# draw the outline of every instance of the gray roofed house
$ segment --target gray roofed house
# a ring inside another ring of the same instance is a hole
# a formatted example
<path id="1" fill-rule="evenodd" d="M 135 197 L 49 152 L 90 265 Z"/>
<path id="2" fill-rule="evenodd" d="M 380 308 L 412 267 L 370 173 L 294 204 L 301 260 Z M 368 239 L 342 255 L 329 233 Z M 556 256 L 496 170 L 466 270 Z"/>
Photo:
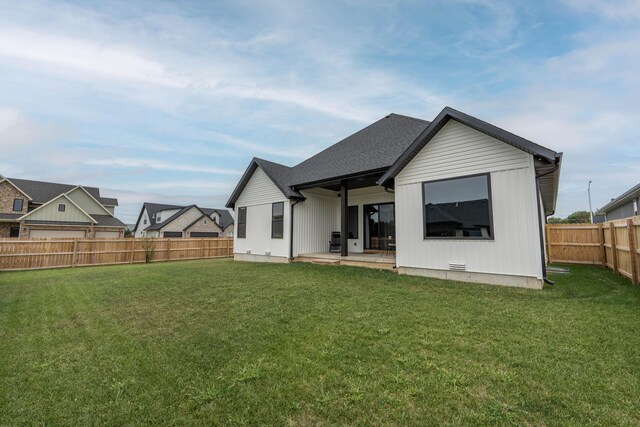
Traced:
<path id="1" fill-rule="evenodd" d="M 227 209 L 209 208 L 201 208 L 196 205 L 185 206 L 144 202 L 132 233 L 136 237 L 233 237 L 234 223 L 233 217 Z"/>
<path id="2" fill-rule="evenodd" d="M 338 261 L 354 264 L 357 257 L 374 256 L 391 258 L 388 265 L 403 273 L 526 287 L 540 288 L 547 274 L 542 232 L 545 217 L 553 214 L 557 200 L 562 154 L 450 107 L 446 107 L 431 121 L 395 114 L 390 114 L 296 165 L 288 166 L 253 157 L 226 204 L 236 211 L 237 228 L 234 239 L 234 258 L 240 260 L 286 262 L 296 259 L 327 259 L 329 250 L 336 247 L 333 235 L 340 234 Z M 435 224 L 431 234 L 426 231 L 429 223 Z M 366 258 L 380 266 L 380 258 Z"/>
<path id="3" fill-rule="evenodd" d="M 70 191 L 79 185 L 64 184 L 13 178 L 7 178 L 27 194 L 31 197 L 33 203 L 38 204 L 43 204 L 55 197 L 63 193 Z M 94 187 L 82 186 L 88 192 L 96 199 L 105 206 L 118 206 L 118 202 L 116 198 L 109 198 L 101 197 L 99 188 Z"/>
<path id="4" fill-rule="evenodd" d="M 597 211 L 595 215 L 602 216 L 603 221 L 601 222 L 632 217 L 640 214 L 640 183 L 639 183 L 614 199 L 599 209 Z"/>
<path id="5" fill-rule="evenodd" d="M 114 216 L 118 202 L 116 198 L 102 197 L 99 188 L 5 177 L 0 175 L 0 237 L 43 238 L 95 237 L 104 238 L 122 238 L 126 226 Z"/>

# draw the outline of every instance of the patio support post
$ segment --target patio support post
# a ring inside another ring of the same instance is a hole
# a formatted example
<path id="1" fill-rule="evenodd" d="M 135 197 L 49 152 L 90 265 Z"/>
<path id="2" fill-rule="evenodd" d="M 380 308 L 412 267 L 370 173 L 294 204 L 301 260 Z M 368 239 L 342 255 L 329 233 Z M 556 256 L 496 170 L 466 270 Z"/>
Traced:
<path id="1" fill-rule="evenodd" d="M 348 184 L 347 180 L 342 180 L 340 185 L 341 189 L 341 235 L 340 233 L 341 241 L 341 256 L 348 256 Z"/>

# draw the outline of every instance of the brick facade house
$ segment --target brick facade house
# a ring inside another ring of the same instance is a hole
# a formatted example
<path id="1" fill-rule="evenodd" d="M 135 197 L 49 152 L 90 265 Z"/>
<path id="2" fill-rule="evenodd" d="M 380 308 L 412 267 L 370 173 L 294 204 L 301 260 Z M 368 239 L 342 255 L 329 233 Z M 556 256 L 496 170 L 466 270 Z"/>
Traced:
<path id="1" fill-rule="evenodd" d="M 99 188 L 11 178 L 0 176 L 0 238 L 119 238 L 124 236 L 125 225 L 114 216 L 117 199 L 101 197 Z"/>

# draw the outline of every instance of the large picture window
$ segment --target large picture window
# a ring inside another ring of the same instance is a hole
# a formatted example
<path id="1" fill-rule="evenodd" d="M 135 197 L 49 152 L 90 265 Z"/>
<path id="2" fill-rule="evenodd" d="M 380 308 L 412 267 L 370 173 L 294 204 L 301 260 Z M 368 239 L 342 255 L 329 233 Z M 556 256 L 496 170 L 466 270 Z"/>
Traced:
<path id="1" fill-rule="evenodd" d="M 348 206 L 348 239 L 358 239 L 358 206 Z"/>
<path id="2" fill-rule="evenodd" d="M 424 218 L 424 238 L 450 239 L 493 239 L 493 233 L 490 182 L 490 178 L 488 174 L 427 182 L 423 182 Z"/>
<path id="3" fill-rule="evenodd" d="M 272 203 L 272 233 L 271 238 L 283 238 L 284 218 L 284 202 Z"/>
<path id="4" fill-rule="evenodd" d="M 239 209 L 238 207 L 238 212 L 237 237 L 240 238 L 246 238 L 246 228 L 247 212 L 247 208 L 245 207 L 240 207 Z"/>

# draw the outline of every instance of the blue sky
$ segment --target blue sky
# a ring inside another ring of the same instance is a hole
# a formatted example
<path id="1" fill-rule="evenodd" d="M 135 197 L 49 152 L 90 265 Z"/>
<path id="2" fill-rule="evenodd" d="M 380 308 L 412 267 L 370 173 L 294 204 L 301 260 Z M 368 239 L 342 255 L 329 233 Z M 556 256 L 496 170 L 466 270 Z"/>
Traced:
<path id="1" fill-rule="evenodd" d="M 447 104 L 565 154 L 557 215 L 588 209 L 587 182 L 591 179 L 594 209 L 640 182 L 640 1 L 567 0 L 522 2 L 490 0 L 436 1 L 232 1 L 228 2 L 94 1 L 0 1 L 0 173 L 9 176 L 99 186 L 105 196 L 118 196 L 121 206 L 116 213 L 126 222 L 134 222 L 143 200 L 222 207 L 253 155 L 291 166 L 391 112 L 430 120 Z"/>

